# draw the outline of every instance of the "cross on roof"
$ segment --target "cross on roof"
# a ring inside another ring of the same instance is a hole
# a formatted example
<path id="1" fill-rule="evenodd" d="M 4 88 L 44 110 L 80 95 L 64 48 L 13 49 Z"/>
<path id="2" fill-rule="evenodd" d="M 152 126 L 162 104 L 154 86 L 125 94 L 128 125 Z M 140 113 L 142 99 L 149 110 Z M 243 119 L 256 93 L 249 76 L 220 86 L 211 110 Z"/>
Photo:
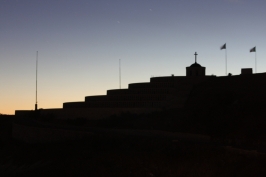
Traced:
<path id="1" fill-rule="evenodd" d="M 195 63 L 197 63 L 197 55 L 198 55 L 196 51 L 194 55 L 195 55 Z"/>

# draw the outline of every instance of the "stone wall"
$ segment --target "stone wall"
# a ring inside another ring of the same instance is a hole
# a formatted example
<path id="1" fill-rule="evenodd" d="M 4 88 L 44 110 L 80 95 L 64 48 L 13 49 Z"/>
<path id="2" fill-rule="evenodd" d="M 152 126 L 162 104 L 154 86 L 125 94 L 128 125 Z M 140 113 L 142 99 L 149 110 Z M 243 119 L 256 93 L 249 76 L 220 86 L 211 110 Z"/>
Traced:
<path id="1" fill-rule="evenodd" d="M 155 111 L 160 110 L 162 109 L 154 108 L 70 108 L 66 109 L 44 109 L 40 111 L 40 114 L 43 116 L 52 117 L 58 119 L 70 119 L 83 118 L 92 120 L 103 119 L 111 116 L 112 115 L 119 115 L 122 113 L 128 112 L 137 114 L 154 112 Z"/>
<path id="2" fill-rule="evenodd" d="M 129 84 L 129 89 L 124 89 L 108 90 L 106 95 L 89 96 L 85 97 L 85 101 L 79 102 L 69 102 L 63 103 L 63 109 L 45 109 L 41 110 L 41 115 L 49 117 L 54 117 L 60 119 L 73 119 L 77 118 L 96 119 L 102 119 L 108 117 L 112 115 L 118 115 L 124 112 L 128 112 L 137 114 L 144 113 L 148 113 L 159 110 L 164 109 L 176 107 L 177 108 L 182 108 L 187 100 L 192 89 L 194 85 L 207 80 L 215 77 L 197 77 L 193 78 L 183 77 L 170 76 L 166 77 L 161 77 L 151 78 L 149 83 L 137 83 Z M 16 115 L 24 115 L 28 112 L 20 111 L 16 111 Z"/>
<path id="3" fill-rule="evenodd" d="M 12 137 L 17 140 L 29 143 L 42 143 L 59 142 L 75 140 L 79 140 L 85 138 L 94 136 L 93 135 L 93 133 L 85 131 L 81 131 L 68 129 L 52 128 L 47 127 L 31 126 L 14 123 L 13 122 L 12 131 Z"/>
<path id="4" fill-rule="evenodd" d="M 58 142 L 73 141 L 92 138 L 100 136 L 101 137 L 118 138 L 122 139 L 134 136 L 138 137 L 140 136 L 144 137 L 157 138 L 170 139 L 175 142 L 176 141 L 201 142 L 210 142 L 210 137 L 204 135 L 184 133 L 173 132 L 169 132 L 154 130 L 138 130 L 120 129 L 122 130 L 116 129 L 95 129 L 85 128 L 70 126 L 63 126 L 57 127 L 40 122 L 31 121 L 27 123 L 17 122 L 13 123 L 12 134 L 12 138 L 21 141 L 28 143 L 47 143 Z"/>
<path id="5" fill-rule="evenodd" d="M 122 89 L 108 90 L 106 95 L 86 96 L 84 102 L 71 102 L 63 103 L 63 108 L 111 108 L 163 108 L 176 106 L 181 107 L 185 102 L 193 86 L 198 83 L 206 80 L 210 78 L 209 76 L 203 77 L 197 77 L 193 78 L 169 76 L 167 77 L 161 77 L 151 78 L 150 82 L 144 83 L 135 83 L 129 84 L 129 89 Z"/>

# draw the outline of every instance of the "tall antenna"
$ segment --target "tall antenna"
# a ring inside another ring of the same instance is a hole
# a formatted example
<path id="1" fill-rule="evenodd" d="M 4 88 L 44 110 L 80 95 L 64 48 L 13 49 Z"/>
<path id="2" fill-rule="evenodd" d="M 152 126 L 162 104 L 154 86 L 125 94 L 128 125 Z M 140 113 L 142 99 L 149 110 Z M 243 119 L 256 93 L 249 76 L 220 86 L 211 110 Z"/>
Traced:
<path id="1" fill-rule="evenodd" d="M 36 59 L 36 97 L 35 108 L 35 112 L 38 108 L 37 101 L 37 81 L 38 67 L 38 52 L 37 50 Z"/>
<path id="2" fill-rule="evenodd" d="M 119 87 L 121 90 L 121 59 L 119 59 Z"/>

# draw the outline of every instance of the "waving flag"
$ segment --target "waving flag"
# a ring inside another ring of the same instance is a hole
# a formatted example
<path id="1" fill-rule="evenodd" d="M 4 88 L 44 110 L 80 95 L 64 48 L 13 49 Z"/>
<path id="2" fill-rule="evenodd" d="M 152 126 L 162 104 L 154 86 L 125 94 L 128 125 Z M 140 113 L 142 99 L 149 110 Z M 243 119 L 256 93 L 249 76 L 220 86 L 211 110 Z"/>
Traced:
<path id="1" fill-rule="evenodd" d="M 220 47 L 221 51 L 223 49 L 226 49 L 226 42 L 224 45 Z"/>
<path id="2" fill-rule="evenodd" d="M 256 47 L 252 47 L 254 48 L 250 49 L 250 52 L 256 52 Z"/>

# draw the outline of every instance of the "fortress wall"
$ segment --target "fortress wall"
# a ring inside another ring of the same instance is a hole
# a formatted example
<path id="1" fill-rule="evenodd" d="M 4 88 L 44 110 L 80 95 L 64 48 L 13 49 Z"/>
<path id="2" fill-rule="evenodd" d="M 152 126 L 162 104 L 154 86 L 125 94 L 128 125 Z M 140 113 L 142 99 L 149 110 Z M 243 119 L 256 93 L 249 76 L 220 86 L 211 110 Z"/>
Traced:
<path id="1" fill-rule="evenodd" d="M 184 84 L 176 82 L 156 82 L 152 83 L 145 83 L 143 86 L 143 83 L 139 84 L 129 84 L 129 89 L 123 89 L 107 90 L 107 96 L 113 95 L 117 95 L 134 94 L 145 94 L 154 93 L 152 94 L 166 93 L 168 89 L 173 89 L 173 87 L 182 88 L 186 87 L 190 87 L 192 86 L 194 82 L 187 82 Z"/>
<path id="2" fill-rule="evenodd" d="M 15 110 L 15 115 L 18 116 L 23 116 L 28 114 L 34 110 Z"/>
<path id="3" fill-rule="evenodd" d="M 128 93 L 128 89 L 113 89 L 111 90 L 107 90 L 107 95 L 116 95 L 127 94 Z"/>
<path id="4" fill-rule="evenodd" d="M 214 78 L 214 76 L 198 77 L 190 77 L 192 78 L 184 77 L 178 77 L 175 76 L 171 77 L 159 77 L 151 78 L 150 83 L 135 83 L 129 84 L 129 89 L 122 89 L 108 90 L 107 92 L 107 96 L 114 95 L 136 94 L 148 94 L 152 93 L 157 94 L 162 93 L 160 94 L 167 93 L 168 90 L 173 88 L 177 89 L 186 90 L 190 90 L 193 86 L 194 85 L 207 80 L 211 78 Z"/>
<path id="5" fill-rule="evenodd" d="M 99 101 L 99 100 L 103 101 L 107 99 L 107 96 L 105 95 L 98 95 L 96 96 L 86 96 L 85 98 L 85 102 L 90 101 Z"/>
<path id="6" fill-rule="evenodd" d="M 266 92 L 265 94 L 266 86 L 266 74 L 259 74 L 257 75 L 251 75 L 231 76 L 221 77 L 214 79 L 209 82 L 205 82 L 200 84 L 196 86 L 194 90 L 192 91 L 187 103 L 188 103 L 189 107 L 199 110 L 203 109 L 212 108 L 218 106 L 238 107 L 240 106 L 247 107 L 250 109 L 253 107 L 261 107 L 266 104 Z"/>
<path id="7" fill-rule="evenodd" d="M 138 88 L 132 89 L 128 91 L 128 94 L 114 95 L 108 95 L 106 101 L 132 101 L 136 100 L 151 101 L 158 100 L 157 98 L 165 97 L 169 95 L 173 95 L 177 94 L 180 95 L 184 93 L 186 95 L 189 93 L 192 88 L 192 86 L 190 85 L 185 85 L 187 86 L 183 86 L 176 88 L 172 87 L 156 88 Z"/>
<path id="8" fill-rule="evenodd" d="M 29 143 L 41 143 L 58 142 L 76 140 L 82 139 L 84 138 L 93 136 L 93 133 L 88 132 L 84 131 L 80 131 L 68 129 L 63 129 L 44 127 L 33 126 L 23 125 L 15 123 L 13 123 L 12 128 L 12 137 L 17 140 Z"/>
<path id="9" fill-rule="evenodd" d="M 142 107 L 140 108 L 153 107 L 159 107 L 161 104 L 162 108 L 165 105 L 158 103 L 164 101 L 171 99 L 170 98 L 170 97 L 174 97 L 179 104 L 184 103 L 184 98 L 187 98 L 191 90 L 192 86 L 190 85 L 186 85 L 178 88 L 169 87 L 159 88 L 137 88 L 129 90 L 128 94 L 113 95 L 103 96 L 95 96 L 90 97 L 90 96 L 85 98 L 86 102 L 71 102 L 65 103 L 63 104 L 63 108 L 95 108 L 100 107 L 105 108 L 124 107 L 130 108 Z"/>
<path id="10" fill-rule="evenodd" d="M 215 76 L 210 76 L 198 77 L 194 77 L 178 76 L 169 76 L 167 77 L 158 77 L 150 78 L 150 83 L 168 83 L 166 82 L 172 83 L 172 82 L 182 85 L 187 83 L 188 84 L 193 84 L 208 80 L 208 79 L 217 77 Z"/>
<path id="11" fill-rule="evenodd" d="M 187 100 L 194 85 L 205 80 L 212 78 L 216 78 L 212 76 L 187 78 L 188 77 L 178 77 L 173 76 L 169 77 L 161 77 L 151 78 L 151 83 L 143 83 L 129 84 L 129 89 L 121 89 L 107 90 L 107 95 L 89 96 L 85 97 L 85 102 L 71 102 L 63 103 L 63 109 L 48 109 L 42 110 L 46 115 L 50 114 L 60 118 L 84 117 L 90 119 L 100 119 L 109 116 L 113 114 L 117 114 L 123 111 L 127 111 L 135 113 L 142 112 L 147 110 L 149 113 L 149 109 L 156 109 L 172 107 L 182 107 Z M 16 115 L 25 115 L 27 112 L 20 111 L 16 111 Z M 225 77 L 226 79 L 229 77 Z M 215 80 L 217 79 L 210 79 Z"/>
<path id="12" fill-rule="evenodd" d="M 122 102 L 120 101 L 124 102 L 141 101 L 158 101 L 162 100 L 167 96 L 169 95 L 167 94 L 138 94 L 140 95 L 134 94 L 131 94 L 127 95 L 116 95 L 108 96 L 108 100 L 107 98 L 106 102 Z"/>
<path id="13" fill-rule="evenodd" d="M 186 76 L 165 76 L 163 77 L 154 77 L 150 78 L 150 81 L 151 83 L 156 82 L 171 82 L 179 80 L 183 80 L 186 79 Z"/>
<path id="14" fill-rule="evenodd" d="M 40 114 L 45 117 L 46 116 L 52 117 L 50 116 L 52 116 L 56 118 L 57 119 L 67 119 L 84 118 L 93 120 L 102 119 L 106 118 L 112 115 L 119 115 L 124 112 L 128 112 L 138 114 L 145 113 L 149 113 L 154 111 L 161 110 L 161 109 L 157 107 L 151 108 L 147 107 L 145 108 L 78 108 L 58 109 L 43 109 Z"/>
<path id="15" fill-rule="evenodd" d="M 128 85 L 128 89 L 141 88 L 149 88 L 150 87 L 150 83 L 149 82 L 147 83 L 132 83 Z"/>
<path id="16" fill-rule="evenodd" d="M 63 103 L 63 108 L 80 107 L 81 108 L 85 107 L 85 102 L 65 102 L 67 103 Z"/>
<path id="17" fill-rule="evenodd" d="M 185 85 L 187 86 L 192 85 L 194 84 L 195 80 L 192 81 L 194 81 L 193 83 L 190 79 L 190 81 L 177 81 L 173 80 L 169 79 L 171 80 L 167 80 L 163 82 L 157 82 L 145 83 L 145 86 L 144 83 L 139 84 L 137 83 L 133 84 L 129 84 L 129 89 L 130 91 L 135 90 L 141 90 L 154 89 L 158 89 L 165 88 L 169 89 L 175 86 L 181 86 L 181 87 Z"/>
<path id="18" fill-rule="evenodd" d="M 38 126 L 26 125 L 28 124 L 13 123 L 12 126 L 13 127 L 12 132 L 12 138 L 21 141 L 28 143 L 47 143 L 58 142 L 73 141 L 91 138 L 96 137 L 100 134 L 98 132 L 94 133 L 84 129 L 83 130 L 76 127 L 71 126 L 55 127 L 44 126 L 40 125 Z M 140 135 L 147 136 L 162 137 L 181 140 L 197 142 L 209 142 L 211 137 L 207 136 L 198 134 L 180 133 L 175 133 L 153 130 L 146 131 L 138 130 L 131 131 L 129 130 L 110 130 L 107 132 L 102 130 L 103 135 L 107 136 L 111 133 L 113 137 L 125 137 L 129 135 L 134 135 L 138 136 Z"/>
<path id="19" fill-rule="evenodd" d="M 167 100 L 164 98 L 160 100 L 143 100 L 131 99 L 129 102 L 128 100 L 122 101 L 112 101 L 100 102 L 102 101 L 96 102 L 86 102 L 83 107 L 74 107 L 74 104 L 73 107 L 63 107 L 67 109 L 68 108 L 139 108 L 154 107 L 156 106 L 153 106 L 155 103 L 156 105 L 161 102 Z"/>

